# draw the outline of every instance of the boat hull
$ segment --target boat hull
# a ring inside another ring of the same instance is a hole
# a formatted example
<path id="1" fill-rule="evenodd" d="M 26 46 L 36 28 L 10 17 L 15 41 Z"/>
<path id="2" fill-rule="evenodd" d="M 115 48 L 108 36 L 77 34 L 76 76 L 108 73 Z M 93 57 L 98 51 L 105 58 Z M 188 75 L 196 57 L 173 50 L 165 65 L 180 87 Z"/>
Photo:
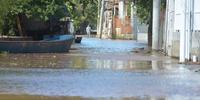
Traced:
<path id="1" fill-rule="evenodd" d="M 0 41 L 0 51 L 3 51 L 11 53 L 59 53 L 68 52 L 71 47 L 71 46 L 73 42 L 73 38 L 70 38 L 70 39 L 54 41 Z"/>

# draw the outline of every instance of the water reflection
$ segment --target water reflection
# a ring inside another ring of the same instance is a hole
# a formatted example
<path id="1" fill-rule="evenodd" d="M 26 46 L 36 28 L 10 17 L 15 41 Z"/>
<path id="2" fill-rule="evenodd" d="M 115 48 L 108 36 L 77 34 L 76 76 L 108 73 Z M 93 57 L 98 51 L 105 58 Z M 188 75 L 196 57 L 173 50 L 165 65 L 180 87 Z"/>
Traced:
<path id="1" fill-rule="evenodd" d="M 100 56 L 89 56 L 77 55 L 57 54 L 22 54 L 24 55 L 16 54 L 9 54 L 6 56 L 0 57 L 0 67 L 7 67 L 5 68 L 12 67 L 32 68 L 65 68 L 84 69 L 103 69 L 122 70 L 126 70 L 130 71 L 139 70 L 160 70 L 177 68 L 177 66 L 173 66 L 173 65 L 172 61 L 168 60 L 162 61 L 139 61 L 128 59 L 103 59 L 98 57 Z"/>
<path id="2" fill-rule="evenodd" d="M 79 56 L 81 57 L 72 57 L 71 60 L 72 60 L 71 63 L 72 61 L 71 65 L 65 65 L 68 66 L 72 66 L 74 68 L 79 69 L 83 69 L 87 68 L 88 65 L 87 60 L 85 57 Z M 69 60 L 69 62 L 70 62 L 70 61 Z"/>
<path id="3" fill-rule="evenodd" d="M 93 65 L 97 67 L 95 68 L 102 69 L 107 69 L 122 70 L 130 70 L 128 71 L 135 70 L 150 70 L 152 69 L 151 62 L 134 61 L 128 61 L 112 60 L 93 60 L 93 63 L 97 65 Z"/>
<path id="4" fill-rule="evenodd" d="M 38 68 L 42 68 L 53 67 L 51 68 L 58 66 L 59 62 L 62 58 L 61 57 L 57 57 L 57 55 L 55 54 L 6 54 L 8 55 L 0 56 L 0 67 L 20 67 L 31 68 L 33 67 Z M 61 65 L 60 67 L 62 67 Z"/>
<path id="5" fill-rule="evenodd" d="M 137 44 L 132 47 L 133 41 L 116 41 L 106 40 L 102 42 L 98 41 L 91 42 L 91 40 L 87 40 L 76 46 L 76 50 L 66 54 L 7 54 L 0 57 L 0 95 L 0 100 L 17 100 L 15 99 L 24 100 L 52 100 L 56 99 L 61 100 L 107 100 L 184 100 L 194 100 L 199 97 L 200 75 L 187 70 L 184 66 L 178 64 L 172 60 L 161 57 L 155 57 L 135 55 L 130 52 L 134 47 L 144 46 L 145 45 Z M 2 95 L 7 94 L 17 94 L 15 95 Z M 124 42 L 126 44 L 118 44 Z M 41 96 L 34 96 L 35 95 L 43 95 Z M 33 96 L 27 96 L 32 94 Z"/>

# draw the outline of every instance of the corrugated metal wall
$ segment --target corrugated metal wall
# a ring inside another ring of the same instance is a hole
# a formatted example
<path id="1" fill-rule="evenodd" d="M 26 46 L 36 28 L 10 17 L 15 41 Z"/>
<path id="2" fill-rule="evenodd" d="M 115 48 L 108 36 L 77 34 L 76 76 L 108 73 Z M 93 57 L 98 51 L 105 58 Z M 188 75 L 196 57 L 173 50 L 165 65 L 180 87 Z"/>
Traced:
<path id="1" fill-rule="evenodd" d="M 197 53 L 200 57 L 200 8 L 199 3 L 200 5 L 200 0 L 167 0 L 166 22 L 165 30 L 166 34 L 164 39 L 166 39 L 165 44 L 166 42 L 166 48 L 165 48 L 168 55 L 171 56 L 179 57 L 180 49 L 180 45 L 183 43 L 185 43 L 187 48 L 187 46 L 191 47 L 190 50 L 186 50 L 183 52 L 191 52 L 192 55 L 197 55 Z M 180 42 L 181 36 L 180 34 L 184 34 L 186 35 L 185 40 L 184 42 Z M 186 42 L 187 40 L 191 41 L 190 44 L 187 44 Z M 189 40 L 190 38 L 191 35 L 191 40 Z"/>
<path id="2" fill-rule="evenodd" d="M 199 3 L 200 5 L 200 0 L 194 0 L 194 10 L 193 15 L 194 13 L 193 17 L 194 15 L 193 20 L 194 24 L 193 25 L 192 40 L 192 55 L 198 55 L 200 58 L 200 8 Z"/>

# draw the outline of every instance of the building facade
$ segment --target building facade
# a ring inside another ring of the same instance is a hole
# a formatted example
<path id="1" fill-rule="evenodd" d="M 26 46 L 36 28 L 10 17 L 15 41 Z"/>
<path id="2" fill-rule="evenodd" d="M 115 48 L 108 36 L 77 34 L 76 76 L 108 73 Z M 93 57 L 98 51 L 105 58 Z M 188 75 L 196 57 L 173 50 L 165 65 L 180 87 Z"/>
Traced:
<path id="1" fill-rule="evenodd" d="M 165 51 L 169 56 L 178 57 L 180 58 L 180 62 L 185 62 L 188 60 L 192 60 L 190 59 L 194 56 L 196 56 L 200 58 L 200 6 L 197 4 L 200 4 L 200 0 L 167 0 L 166 14 L 165 25 L 165 31 L 163 35 L 164 43 L 163 47 Z"/>
<path id="2" fill-rule="evenodd" d="M 102 26 L 100 25 L 99 24 L 102 33 L 98 33 L 101 34 L 102 34 L 102 38 L 122 38 L 126 39 L 130 38 L 132 39 L 133 37 L 131 23 L 131 16 L 127 14 L 128 6 L 128 0 L 103 0 L 103 2 L 101 6 L 101 8 L 105 8 L 103 10 L 102 22 Z"/>

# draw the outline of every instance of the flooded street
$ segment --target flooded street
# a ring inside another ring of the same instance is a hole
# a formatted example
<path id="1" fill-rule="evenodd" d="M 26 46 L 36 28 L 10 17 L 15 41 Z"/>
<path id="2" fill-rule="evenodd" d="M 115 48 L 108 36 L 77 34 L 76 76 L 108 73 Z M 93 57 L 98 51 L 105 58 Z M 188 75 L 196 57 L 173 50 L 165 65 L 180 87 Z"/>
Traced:
<path id="1" fill-rule="evenodd" d="M 74 44 L 71 51 L 69 53 L 53 54 L 0 54 L 0 100 L 72 100 L 119 100 L 200 100 L 200 73 L 188 69 L 187 67 L 193 67 L 188 65 L 179 65 L 176 60 L 164 56 L 160 54 L 150 53 L 136 53 L 132 51 L 137 48 L 144 48 L 148 45 L 144 43 L 139 43 L 129 40 L 101 40 L 92 38 L 90 39 L 84 38 L 81 44 Z"/>

